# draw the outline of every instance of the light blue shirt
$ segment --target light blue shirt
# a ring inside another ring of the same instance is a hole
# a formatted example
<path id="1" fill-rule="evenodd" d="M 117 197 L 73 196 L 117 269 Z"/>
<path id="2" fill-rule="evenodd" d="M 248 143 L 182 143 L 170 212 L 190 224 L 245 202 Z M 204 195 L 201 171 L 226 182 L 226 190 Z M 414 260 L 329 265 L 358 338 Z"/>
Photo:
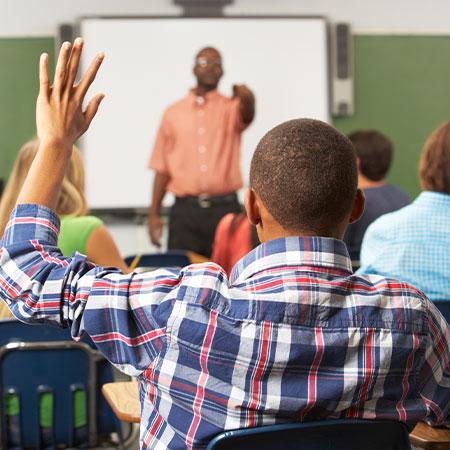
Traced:
<path id="1" fill-rule="evenodd" d="M 410 283 L 422 291 L 432 300 L 450 300 L 450 194 L 426 191 L 421 193 L 413 203 L 397 211 L 382 216 L 370 225 L 364 237 L 361 250 L 361 266 L 357 273 L 380 274 Z"/>

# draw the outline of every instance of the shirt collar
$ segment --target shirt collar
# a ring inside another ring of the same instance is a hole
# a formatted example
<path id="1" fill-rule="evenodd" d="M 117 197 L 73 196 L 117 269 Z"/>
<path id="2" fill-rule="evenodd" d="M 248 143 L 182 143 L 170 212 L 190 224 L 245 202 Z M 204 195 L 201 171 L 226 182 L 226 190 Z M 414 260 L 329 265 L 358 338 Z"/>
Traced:
<path id="1" fill-rule="evenodd" d="M 444 207 L 448 208 L 450 205 L 450 195 L 445 193 L 430 191 L 424 191 L 419 194 L 419 196 L 414 200 L 414 204 L 421 206 L 436 208 L 437 207 Z"/>
<path id="2" fill-rule="evenodd" d="M 204 96 L 200 97 L 204 99 L 204 103 L 215 100 L 216 99 L 220 96 L 220 94 L 217 89 L 213 89 L 215 90 L 208 91 Z M 189 92 L 189 95 L 195 105 L 198 105 L 199 103 L 197 99 L 200 96 L 197 96 L 195 92 L 195 88 L 191 88 Z"/>
<path id="3" fill-rule="evenodd" d="M 312 266 L 324 272 L 330 272 L 346 276 L 352 273 L 352 267 L 350 258 L 344 242 L 334 238 L 316 237 L 287 237 L 269 241 L 257 247 L 244 257 L 234 266 L 230 277 L 232 284 L 239 284 L 261 272 L 279 268 L 295 267 L 296 270 L 311 270 Z"/>

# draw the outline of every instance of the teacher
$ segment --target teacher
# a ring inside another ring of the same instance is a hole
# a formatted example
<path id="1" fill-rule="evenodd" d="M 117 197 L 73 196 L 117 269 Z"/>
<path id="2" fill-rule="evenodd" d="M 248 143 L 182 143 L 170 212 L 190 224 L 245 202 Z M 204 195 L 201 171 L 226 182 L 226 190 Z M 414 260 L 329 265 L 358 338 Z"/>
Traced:
<path id="1" fill-rule="evenodd" d="M 206 47 L 199 51 L 195 59 L 194 74 L 197 80 L 197 86 L 189 91 L 188 96 L 165 109 L 149 163 L 149 168 L 155 171 L 152 203 L 149 209 L 149 231 L 152 243 L 159 247 L 163 226 L 159 211 L 166 191 L 174 192 L 176 201 L 170 212 L 168 248 L 190 250 L 208 257 L 211 255 L 215 229 L 221 218 L 227 213 L 240 211 L 236 191 L 242 187 L 242 179 L 239 166 L 241 134 L 254 119 L 255 103 L 253 93 L 244 85 L 234 85 L 232 98 L 220 94 L 216 88 L 223 74 L 222 59 L 219 51 L 211 47 Z"/>

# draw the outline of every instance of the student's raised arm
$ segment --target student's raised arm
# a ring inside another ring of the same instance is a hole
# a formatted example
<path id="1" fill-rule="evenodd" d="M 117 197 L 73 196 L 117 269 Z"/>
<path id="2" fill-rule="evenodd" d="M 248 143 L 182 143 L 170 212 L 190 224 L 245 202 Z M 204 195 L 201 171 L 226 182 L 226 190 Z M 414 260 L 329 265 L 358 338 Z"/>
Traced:
<path id="1" fill-rule="evenodd" d="M 70 257 L 63 256 L 58 246 L 59 219 L 54 210 L 62 178 L 71 153 L 73 144 L 88 128 L 104 95 L 98 94 L 82 110 L 83 100 L 102 62 L 103 54 L 98 54 L 77 85 L 73 85 L 78 67 L 83 43 L 81 39 L 76 41 L 69 59 L 70 44 L 64 44 L 58 59 L 54 84 L 50 86 L 46 54 L 40 59 L 40 90 L 37 106 L 37 124 L 40 146 L 19 197 L 18 204 L 12 212 L 0 244 L 0 301 L 5 301 L 13 315 L 23 322 L 38 324 L 47 323 L 64 328 L 69 327 L 73 338 L 78 340 L 85 332 L 89 334 L 103 355 L 119 369 L 132 376 L 139 376 L 159 354 L 166 340 L 165 332 L 168 319 L 172 311 L 172 303 L 183 275 L 180 271 L 162 270 L 141 274 L 124 274 L 115 268 L 98 266 L 89 261 L 86 255 L 76 252 Z"/>
<path id="2" fill-rule="evenodd" d="M 40 146 L 18 198 L 17 204 L 32 203 L 46 206 L 55 210 L 57 198 L 67 165 L 70 159 L 73 145 L 78 138 L 87 130 L 98 109 L 100 103 L 104 95 L 98 94 L 90 100 L 85 110 L 81 109 L 87 92 L 95 77 L 104 57 L 104 53 L 98 53 L 78 84 L 74 85 L 75 78 L 78 70 L 83 41 L 79 37 L 75 42 L 69 59 L 69 54 L 71 46 L 68 42 L 64 43 L 60 51 L 55 72 L 54 84 L 50 86 L 48 70 L 48 55 L 44 54 L 40 57 L 39 71 L 40 89 L 37 101 L 36 112 L 37 133 L 40 140 Z"/>

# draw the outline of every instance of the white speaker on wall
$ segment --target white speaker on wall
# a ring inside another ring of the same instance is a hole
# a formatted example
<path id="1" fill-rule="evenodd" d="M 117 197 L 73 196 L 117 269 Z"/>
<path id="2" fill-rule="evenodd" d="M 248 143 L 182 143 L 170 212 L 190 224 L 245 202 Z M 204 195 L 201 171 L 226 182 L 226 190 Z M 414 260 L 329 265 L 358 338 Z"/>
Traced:
<path id="1" fill-rule="evenodd" d="M 354 112 L 354 73 L 353 40 L 350 25 L 346 23 L 338 23 L 331 26 L 331 50 L 330 54 L 331 58 L 331 110 L 333 116 L 351 116 Z"/>

